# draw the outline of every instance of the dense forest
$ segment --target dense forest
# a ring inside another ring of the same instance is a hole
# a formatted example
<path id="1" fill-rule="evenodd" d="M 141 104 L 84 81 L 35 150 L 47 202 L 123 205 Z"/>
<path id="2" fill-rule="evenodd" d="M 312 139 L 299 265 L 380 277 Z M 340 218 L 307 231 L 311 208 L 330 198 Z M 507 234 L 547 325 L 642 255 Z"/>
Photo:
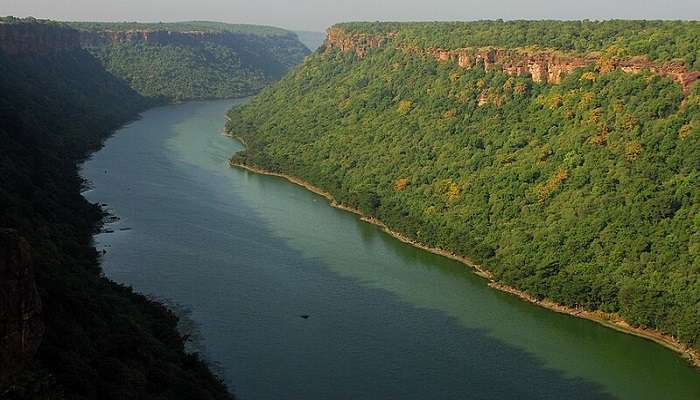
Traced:
<path id="1" fill-rule="evenodd" d="M 327 46 L 247 105 L 230 111 L 227 130 L 246 141 L 247 148 L 232 160 L 299 177 L 331 193 L 338 201 L 379 219 L 412 239 L 473 258 L 493 273 L 496 280 L 524 291 L 539 299 L 549 299 L 571 307 L 617 313 L 633 325 L 659 329 L 700 350 L 700 85 L 695 84 L 686 95 L 672 79 L 647 72 L 632 74 L 616 70 L 602 73 L 595 64 L 569 74 L 557 85 L 534 83 L 529 75 L 513 76 L 496 69 L 462 68 L 452 62 L 440 62 L 425 53 L 403 51 L 390 45 L 372 50 L 364 57 Z M 697 68 L 700 23 L 670 22 L 492 22 L 469 23 L 395 24 L 344 24 L 339 27 L 359 33 L 395 32 L 399 38 L 411 39 L 422 46 L 543 46 L 582 52 L 601 50 L 613 45 L 656 59 L 682 58 Z M 657 35 L 674 39 L 656 42 Z"/>
<path id="2" fill-rule="evenodd" d="M 125 80 L 143 96 L 170 101 L 242 97 L 254 94 L 270 83 L 279 79 L 292 66 L 300 63 L 309 51 L 298 39 L 295 34 L 278 28 L 246 25 L 238 25 L 201 21 L 176 23 L 108 23 L 74 22 L 68 24 L 82 31 L 84 46 L 103 63 L 108 71 Z"/>
<path id="3" fill-rule="evenodd" d="M 13 383 L 0 384 L 0 399 L 122 399 L 137 398 L 160 399 L 230 399 L 231 395 L 219 378 L 212 374 L 199 355 L 185 352 L 185 341 L 176 328 L 178 318 L 164 306 L 111 281 L 102 276 L 98 255 L 92 244 L 92 237 L 104 216 L 99 205 L 89 203 L 79 194 L 84 184 L 78 174 L 77 165 L 115 129 L 155 102 L 151 99 L 144 98 L 111 74 L 87 51 L 78 48 L 53 52 L 9 55 L 0 50 L 0 199 L 0 227 L 13 229 L 26 239 L 31 247 L 36 282 L 43 305 L 44 338 L 32 363 Z M 26 23 L 52 37 L 62 37 L 66 29 L 52 23 L 13 21 L 9 23 Z M 4 312 L 12 300 L 3 296 L 0 311 Z"/>

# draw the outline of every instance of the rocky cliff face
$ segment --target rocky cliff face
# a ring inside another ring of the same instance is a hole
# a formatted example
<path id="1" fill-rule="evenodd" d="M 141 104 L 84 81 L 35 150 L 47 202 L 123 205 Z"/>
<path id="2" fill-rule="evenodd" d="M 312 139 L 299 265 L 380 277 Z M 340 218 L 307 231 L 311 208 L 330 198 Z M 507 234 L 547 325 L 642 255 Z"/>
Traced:
<path id="1" fill-rule="evenodd" d="M 646 71 L 673 79 L 681 85 L 684 92 L 688 92 L 690 85 L 700 78 L 700 71 L 689 71 L 681 62 L 669 62 L 661 64 L 654 63 L 642 57 L 637 57 L 626 59 L 606 59 L 596 55 L 581 57 L 562 55 L 557 52 L 545 50 L 539 51 L 530 51 L 518 49 L 485 48 L 487 49 L 459 49 L 455 50 L 433 49 L 428 49 L 424 51 L 439 61 L 452 61 L 465 68 L 471 68 L 481 63 L 487 71 L 498 67 L 510 75 L 519 75 L 530 74 L 534 82 L 559 84 L 564 76 L 580 68 L 595 65 L 598 70 L 603 73 L 618 69 L 628 73 L 639 73 Z"/>
<path id="2" fill-rule="evenodd" d="M 79 30 L 80 42 L 82 47 L 88 49 L 107 48 L 118 44 L 137 45 L 170 45 L 194 47 L 200 48 L 208 43 L 226 47 L 233 50 L 241 60 L 242 68 L 251 67 L 259 71 L 263 71 L 278 79 L 289 68 L 301 62 L 308 51 L 293 33 L 281 34 L 266 36 L 246 33 L 232 32 L 204 31 L 195 30 L 189 31 L 141 29 L 119 30 Z M 203 60 L 202 63 L 208 63 L 212 60 Z"/>
<path id="3" fill-rule="evenodd" d="M 17 23 L 4 23 L 0 22 L 0 50 L 8 55 L 33 54 L 37 54 L 44 55 L 53 52 L 80 48 L 79 33 L 72 29 L 53 24 L 36 22 L 36 23 L 25 22 Z"/>
<path id="4" fill-rule="evenodd" d="M 39 347 L 44 331 L 44 326 L 41 316 L 41 302 L 34 278 L 33 266 L 28 243 L 13 230 L 7 229 L 0 229 L 0 383 L 5 381 L 29 362 Z"/>
<path id="5" fill-rule="evenodd" d="M 553 50 L 541 50 L 489 48 L 465 48 L 459 49 L 419 48 L 393 40 L 396 34 L 380 35 L 372 35 L 361 33 L 348 33 L 337 27 L 332 27 L 327 32 L 327 38 L 324 45 L 326 49 L 338 49 L 344 52 L 355 52 L 360 58 L 365 57 L 369 50 L 392 43 L 396 48 L 412 54 L 421 54 L 428 55 L 442 62 L 454 62 L 464 68 L 472 68 L 481 64 L 487 70 L 498 68 L 511 75 L 519 75 L 530 74 L 534 82 L 556 84 L 560 83 L 563 77 L 579 68 L 595 65 L 598 70 L 603 73 L 618 69 L 628 73 L 639 73 L 646 71 L 669 77 L 679 83 L 687 94 L 693 83 L 700 79 L 700 71 L 690 71 L 680 62 L 654 63 L 643 57 L 635 57 L 627 59 L 607 59 L 595 53 L 584 57 L 565 55 Z"/>
<path id="6" fill-rule="evenodd" d="M 390 33 L 386 35 L 373 35 L 362 33 L 356 33 L 350 34 L 339 28 L 332 27 L 327 30 L 327 35 L 326 40 L 323 46 L 328 49 L 331 48 L 336 48 L 344 52 L 354 51 L 361 58 L 365 57 L 367 53 L 370 49 L 380 47 L 388 43 L 395 35 Z"/>
<path id="7" fill-rule="evenodd" d="M 156 44 L 186 44 L 190 45 L 206 41 L 221 43 L 234 42 L 247 35 L 224 32 L 211 32 L 195 31 L 185 32 L 161 30 L 129 30 L 127 31 L 80 31 L 80 41 L 83 46 L 90 47 L 121 43 L 133 43 Z"/>

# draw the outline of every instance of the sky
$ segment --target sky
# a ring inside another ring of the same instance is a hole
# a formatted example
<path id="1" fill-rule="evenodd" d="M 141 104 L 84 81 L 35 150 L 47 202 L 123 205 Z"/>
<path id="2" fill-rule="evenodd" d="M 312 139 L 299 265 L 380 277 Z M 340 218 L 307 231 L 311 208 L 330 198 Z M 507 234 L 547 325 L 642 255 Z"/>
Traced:
<path id="1" fill-rule="evenodd" d="M 255 0 L 251 1 L 235 0 L 0 0 L 0 15 L 28 16 L 59 20 L 90 21 L 116 21 L 167 22 L 198 19 L 235 23 L 263 24 L 298 30 L 322 31 L 334 23 L 346 21 L 374 21 L 378 20 L 409 21 L 504 19 L 700 19 L 700 0 L 356 0 Z"/>

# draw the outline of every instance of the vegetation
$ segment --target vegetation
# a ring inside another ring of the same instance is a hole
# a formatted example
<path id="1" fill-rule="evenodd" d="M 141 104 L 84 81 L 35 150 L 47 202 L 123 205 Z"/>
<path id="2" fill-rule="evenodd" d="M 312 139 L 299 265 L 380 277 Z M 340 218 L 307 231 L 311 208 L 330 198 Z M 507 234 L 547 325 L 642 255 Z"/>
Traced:
<path id="1" fill-rule="evenodd" d="M 423 48 L 434 47 L 453 49 L 457 48 L 494 46 L 507 48 L 533 46 L 556 49 L 571 53 L 585 54 L 595 51 L 607 52 L 620 57 L 643 55 L 652 60 L 667 61 L 674 59 L 682 59 L 690 69 L 700 70 L 700 25 L 700 21 L 634 21 L 622 20 L 600 21 L 506 21 L 491 21 L 436 23 L 425 22 L 411 23 L 348 23 L 338 25 L 346 31 L 375 34 L 398 33 L 397 39 Z"/>
<path id="2" fill-rule="evenodd" d="M 69 25 L 77 29 L 99 32 L 102 31 L 125 31 L 134 30 L 157 31 L 192 32 L 208 32 L 219 33 L 226 32 L 269 37 L 280 36 L 284 37 L 290 35 L 290 32 L 280 28 L 268 26 L 241 24 L 231 24 L 219 22 L 207 21 L 182 21 L 184 22 L 165 23 L 161 22 L 155 23 L 125 22 L 68 22 Z"/>
<path id="3" fill-rule="evenodd" d="M 168 101 L 181 101 L 191 99 L 242 97 L 256 93 L 273 79 L 263 71 L 251 65 L 246 65 L 236 52 L 228 47 L 212 43 L 200 46 L 178 45 L 155 45 L 128 43 L 121 43 L 91 49 L 92 53 L 100 59 L 109 71 L 124 79 L 143 96 L 155 98 L 163 98 Z"/>
<path id="4" fill-rule="evenodd" d="M 55 21 L 42 19 L 38 19 L 31 17 L 24 18 L 20 18 L 12 16 L 0 16 L 0 24 L 41 24 L 46 25 L 57 26 L 61 24 L 61 23 Z"/>
<path id="5" fill-rule="evenodd" d="M 304 64 L 245 106 L 229 111 L 228 131 L 245 140 L 247 151 L 234 156 L 237 161 L 300 177 L 330 192 L 337 199 L 383 221 L 391 228 L 421 242 L 472 257 L 492 271 L 497 280 L 541 298 L 548 298 L 568 306 L 617 313 L 634 325 L 661 329 L 700 350 L 700 89 L 697 83 L 685 97 L 677 83 L 649 73 L 629 74 L 618 71 L 602 74 L 591 67 L 568 75 L 560 85 L 537 84 L 528 76 L 513 77 L 497 70 L 467 69 L 386 46 L 363 57 L 332 50 L 310 56 Z M 600 50 L 613 43 L 631 52 L 661 59 L 679 57 L 697 66 L 698 23 L 670 22 L 494 22 L 421 24 L 343 24 L 342 28 L 369 33 L 394 32 L 423 46 L 453 47 L 491 45 L 505 46 L 538 45 L 582 52 Z M 659 44 L 649 32 L 673 38 Z"/>
<path id="6" fill-rule="evenodd" d="M 212 22 L 197 21 L 193 22 L 146 24 L 136 23 L 69 23 L 73 27 L 99 35 L 129 31 L 174 32 L 190 34 L 190 39 L 176 36 L 146 41 L 127 41 L 123 42 L 107 40 L 98 44 L 89 43 L 89 50 L 104 64 L 108 71 L 125 80 L 143 96 L 171 101 L 242 97 L 254 94 L 270 83 L 277 80 L 291 67 L 301 62 L 309 50 L 300 42 L 295 34 L 276 28 L 246 25 L 234 25 Z"/>
<path id="7" fill-rule="evenodd" d="M 123 399 L 138 398 L 161 399 L 230 399 L 224 384 L 211 373 L 197 354 L 189 354 L 184 351 L 184 340 L 176 330 L 177 318 L 163 306 L 102 277 L 97 255 L 92 243 L 92 236 L 103 215 L 99 207 L 88 203 L 80 194 L 82 182 L 77 172 L 77 163 L 100 145 L 105 136 L 152 103 L 104 70 L 98 61 L 83 49 L 40 56 L 23 56 L 9 57 L 0 52 L 0 215 L 0 226 L 17 229 L 31 244 L 37 282 L 44 307 L 46 333 L 34 363 L 12 386 L 0 388 L 2 399 Z"/>

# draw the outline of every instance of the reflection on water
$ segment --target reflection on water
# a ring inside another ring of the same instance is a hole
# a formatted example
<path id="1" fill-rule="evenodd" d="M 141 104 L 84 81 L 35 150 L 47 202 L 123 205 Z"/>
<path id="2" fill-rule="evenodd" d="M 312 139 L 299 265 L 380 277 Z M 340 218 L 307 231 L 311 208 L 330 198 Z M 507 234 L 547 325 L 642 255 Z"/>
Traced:
<path id="1" fill-rule="evenodd" d="M 96 241 L 108 250 L 103 263 L 107 275 L 141 291 L 172 300 L 187 307 L 203 338 L 207 357 L 223 367 L 225 379 L 242 398 L 268 399 L 291 398 L 552 398 L 700 398 L 700 377 L 672 352 L 638 338 L 622 334 L 587 321 L 549 312 L 488 288 L 485 282 L 456 262 L 407 246 L 347 213 L 331 208 L 323 199 L 285 181 L 228 168 L 226 159 L 241 146 L 220 134 L 224 112 L 232 102 L 201 102 L 154 109 L 120 132 L 84 166 L 83 174 L 94 182 L 94 190 L 85 194 L 90 200 L 109 204 L 122 219 L 114 224 L 114 233 L 99 235 Z"/>

